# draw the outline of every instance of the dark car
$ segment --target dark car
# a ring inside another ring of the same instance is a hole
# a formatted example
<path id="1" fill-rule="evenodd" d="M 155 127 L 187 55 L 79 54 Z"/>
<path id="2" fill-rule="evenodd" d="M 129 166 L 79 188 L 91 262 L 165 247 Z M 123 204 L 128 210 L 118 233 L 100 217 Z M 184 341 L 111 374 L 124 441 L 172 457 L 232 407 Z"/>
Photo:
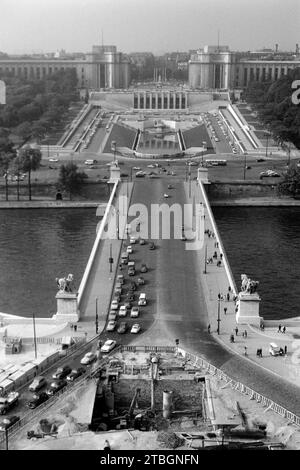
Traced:
<path id="1" fill-rule="evenodd" d="M 149 247 L 150 250 L 154 250 L 155 248 L 155 244 L 152 242 L 150 242 Z"/>
<path id="2" fill-rule="evenodd" d="M 0 422 L 0 431 L 4 431 L 8 429 L 13 426 L 13 425 L 19 421 L 20 421 L 20 417 L 18 416 L 11 416 L 4 419 Z"/>
<path id="3" fill-rule="evenodd" d="M 144 285 L 145 283 L 145 281 L 143 277 L 141 276 L 140 276 L 137 281 L 138 285 Z"/>
<path id="4" fill-rule="evenodd" d="M 131 282 L 130 285 L 130 290 L 135 291 L 137 288 L 137 284 L 135 282 Z"/>
<path id="5" fill-rule="evenodd" d="M 66 366 L 59 367 L 56 371 L 52 376 L 53 379 L 62 379 L 66 377 L 72 370 L 70 366 L 68 365 L 64 365 Z"/>
<path id="6" fill-rule="evenodd" d="M 141 267 L 140 272 L 142 273 L 146 273 L 148 270 L 147 266 L 145 265 L 147 264 L 142 264 Z"/>
<path id="7" fill-rule="evenodd" d="M 52 382 L 49 388 L 46 392 L 48 396 L 52 396 L 58 392 L 60 390 L 67 385 L 67 384 L 66 380 L 64 380 L 60 379 L 55 382 Z"/>
<path id="8" fill-rule="evenodd" d="M 49 397 L 47 393 L 43 392 L 39 394 L 34 394 L 32 398 L 27 404 L 27 405 L 30 409 L 34 409 L 49 399 Z"/>
<path id="9" fill-rule="evenodd" d="M 117 333 L 122 334 L 124 334 L 127 330 L 128 327 L 126 322 L 121 322 L 120 325 L 117 330 Z"/>
<path id="10" fill-rule="evenodd" d="M 143 238 L 140 238 L 139 243 L 141 245 L 145 245 L 146 242 L 145 241 Z"/>
<path id="11" fill-rule="evenodd" d="M 85 373 L 85 368 L 81 367 L 77 368 L 79 369 L 73 369 L 70 374 L 66 377 L 66 380 L 72 382 Z"/>

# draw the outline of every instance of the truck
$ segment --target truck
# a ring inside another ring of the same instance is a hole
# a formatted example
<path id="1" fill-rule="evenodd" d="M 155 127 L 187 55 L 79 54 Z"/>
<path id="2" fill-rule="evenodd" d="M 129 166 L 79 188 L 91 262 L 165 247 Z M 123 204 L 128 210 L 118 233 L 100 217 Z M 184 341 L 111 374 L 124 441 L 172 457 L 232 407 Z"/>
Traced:
<path id="1" fill-rule="evenodd" d="M 17 392 L 11 392 L 6 395 L 1 397 L 0 398 L 0 413 L 1 415 L 5 414 L 13 407 L 18 403 L 19 395 L 19 393 Z"/>

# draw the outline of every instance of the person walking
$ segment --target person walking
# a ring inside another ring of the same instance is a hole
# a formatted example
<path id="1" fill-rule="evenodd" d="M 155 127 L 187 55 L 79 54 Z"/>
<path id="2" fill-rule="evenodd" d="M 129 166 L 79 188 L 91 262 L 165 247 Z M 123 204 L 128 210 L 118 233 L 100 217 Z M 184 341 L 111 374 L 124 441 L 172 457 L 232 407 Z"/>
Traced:
<path id="1" fill-rule="evenodd" d="M 75 323 L 74 328 L 75 333 L 77 330 L 77 325 Z"/>
<path id="2" fill-rule="evenodd" d="M 247 338 L 247 330 L 245 330 L 244 333 L 244 337 Z"/>
<path id="3" fill-rule="evenodd" d="M 247 348 L 245 345 L 244 350 L 244 355 L 247 356 Z"/>
<path id="4" fill-rule="evenodd" d="M 284 355 L 287 356 L 287 347 L 285 344 L 284 349 Z"/>
<path id="5" fill-rule="evenodd" d="M 227 300 L 229 303 L 230 299 L 230 295 L 228 291 L 226 298 L 227 296 Z"/>
<path id="6" fill-rule="evenodd" d="M 111 450 L 111 448 L 108 440 L 105 440 L 104 446 L 103 450 L 107 452 Z"/>
<path id="7" fill-rule="evenodd" d="M 283 326 L 282 331 L 282 333 L 285 333 L 286 332 L 286 328 L 287 327 Z"/>
<path id="8" fill-rule="evenodd" d="M 278 328 L 278 332 L 281 332 L 281 324 L 279 324 Z"/>
<path id="9" fill-rule="evenodd" d="M 236 327 L 235 329 L 236 337 L 238 334 L 238 327 Z"/>
<path id="10" fill-rule="evenodd" d="M 227 311 L 227 307 L 224 307 L 224 313 L 226 316 Z"/>
<path id="11" fill-rule="evenodd" d="M 211 329 L 210 323 L 207 328 L 208 332 L 209 334 Z"/>

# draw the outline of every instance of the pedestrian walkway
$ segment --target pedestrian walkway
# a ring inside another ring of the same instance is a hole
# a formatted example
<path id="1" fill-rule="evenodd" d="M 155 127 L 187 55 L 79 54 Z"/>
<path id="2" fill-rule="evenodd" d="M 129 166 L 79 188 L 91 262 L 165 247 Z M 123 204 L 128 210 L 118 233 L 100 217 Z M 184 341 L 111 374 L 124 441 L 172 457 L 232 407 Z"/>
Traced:
<path id="1" fill-rule="evenodd" d="M 225 269 L 224 262 L 226 258 L 226 253 L 216 227 L 214 227 L 207 208 L 206 203 L 199 185 L 194 188 L 195 194 L 195 202 L 204 204 L 205 210 L 205 232 L 204 246 L 198 253 L 199 261 L 203 267 L 201 271 L 201 280 L 206 299 L 210 328 L 210 332 L 215 338 L 232 351 L 242 356 L 246 355 L 245 360 L 249 360 L 300 387 L 300 320 L 299 326 L 294 326 L 295 321 L 290 323 L 294 325 L 289 328 L 287 320 L 280 323 L 286 326 L 286 333 L 278 332 L 279 320 L 277 326 L 265 326 L 264 330 L 248 325 L 237 325 L 235 308 L 234 295 L 238 295 L 238 290 L 234 282 L 233 275 L 230 280 Z M 287 354 L 282 356 L 271 356 L 269 352 L 270 342 L 274 342 L 284 350 L 287 349 Z M 207 254 L 207 260 L 211 258 L 213 262 L 205 265 L 205 246 Z M 257 356 L 257 349 L 262 349 L 262 357 Z M 233 334 L 234 342 L 230 339 Z M 212 257 L 216 251 L 216 258 Z M 247 336 L 243 335 L 246 330 Z M 221 261 L 220 266 L 216 264 Z M 229 299 L 226 298 L 229 293 Z"/>

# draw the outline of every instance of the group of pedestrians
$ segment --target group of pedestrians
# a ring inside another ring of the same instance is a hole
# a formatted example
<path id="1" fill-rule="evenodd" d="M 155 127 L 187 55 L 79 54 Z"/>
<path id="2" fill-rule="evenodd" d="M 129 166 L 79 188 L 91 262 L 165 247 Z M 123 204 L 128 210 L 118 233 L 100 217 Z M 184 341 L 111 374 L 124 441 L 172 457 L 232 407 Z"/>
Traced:
<path id="1" fill-rule="evenodd" d="M 77 325 L 75 324 L 70 324 L 71 331 L 72 330 L 74 330 L 75 333 L 77 330 Z"/>
<path id="2" fill-rule="evenodd" d="M 284 325 L 282 328 L 281 324 L 279 324 L 278 329 L 278 331 L 276 332 L 286 333 L 286 328 Z"/>
<path id="3" fill-rule="evenodd" d="M 210 231 L 212 230 L 207 229 L 203 232 L 210 238 L 215 238 L 215 236 L 214 232 Z"/>

